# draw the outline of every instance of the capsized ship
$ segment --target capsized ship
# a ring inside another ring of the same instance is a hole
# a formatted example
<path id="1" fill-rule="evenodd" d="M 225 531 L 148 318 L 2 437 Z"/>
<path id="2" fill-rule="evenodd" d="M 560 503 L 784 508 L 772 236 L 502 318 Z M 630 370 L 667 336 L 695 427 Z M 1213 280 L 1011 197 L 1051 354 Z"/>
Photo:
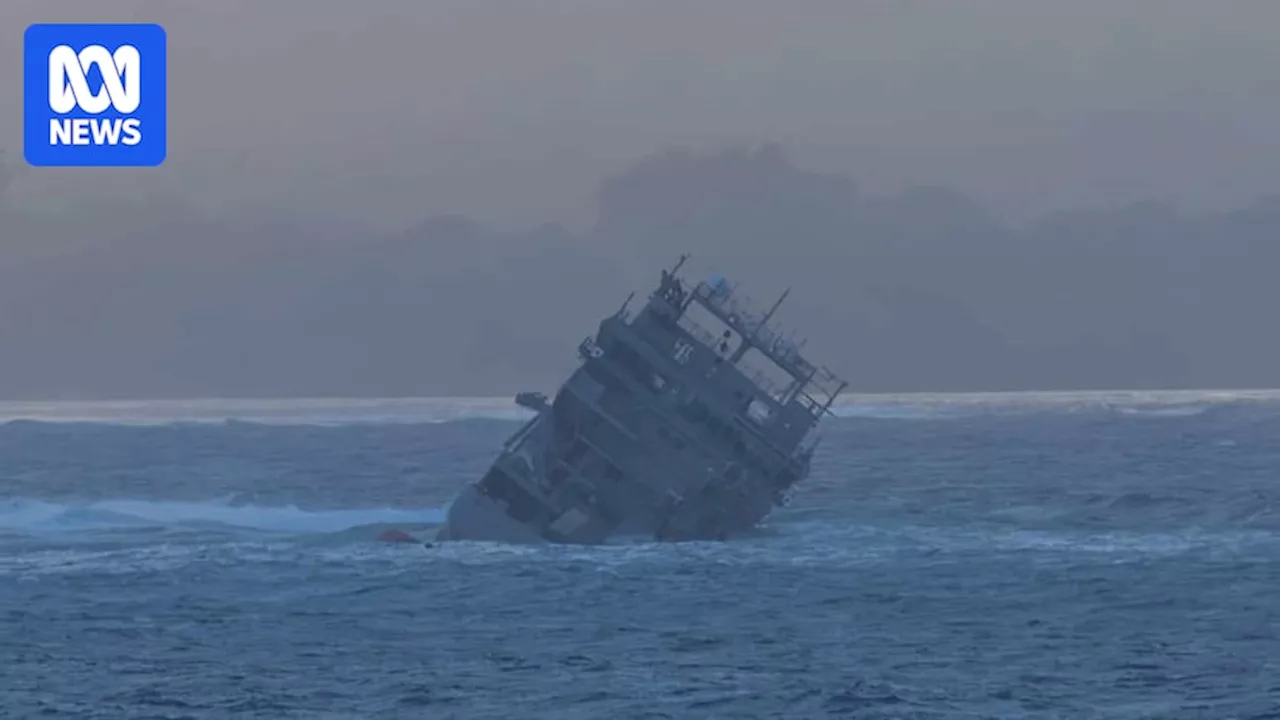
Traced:
<path id="1" fill-rule="evenodd" d="M 600 544 L 612 537 L 642 535 L 661 541 L 724 539 L 753 529 L 776 508 L 789 502 L 792 489 L 807 476 L 818 440 L 817 427 L 847 383 L 805 359 L 799 346 L 768 324 L 788 293 L 761 315 L 724 278 L 714 277 L 691 286 L 677 275 L 688 257 L 683 255 L 674 267 L 661 273 L 660 283 L 643 308 L 633 315 L 627 309 L 632 297 L 577 347 L 582 362 L 550 401 L 541 393 L 519 393 L 515 400 L 535 415 L 509 438 L 485 475 L 459 492 L 436 539 Z"/>

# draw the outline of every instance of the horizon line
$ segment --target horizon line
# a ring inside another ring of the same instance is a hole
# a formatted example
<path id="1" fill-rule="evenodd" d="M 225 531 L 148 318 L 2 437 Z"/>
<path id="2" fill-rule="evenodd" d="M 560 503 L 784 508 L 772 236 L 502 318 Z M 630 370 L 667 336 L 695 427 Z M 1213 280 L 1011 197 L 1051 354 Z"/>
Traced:
<path id="1" fill-rule="evenodd" d="M 0 398 L 0 406 L 42 405 L 176 404 L 181 403 L 339 403 L 362 402 L 395 403 L 428 402 L 486 402 L 515 404 L 515 393 L 503 395 L 336 395 L 256 396 L 250 395 L 158 397 L 141 396 L 106 398 Z M 845 392 L 837 395 L 837 402 L 863 399 L 904 398 L 956 398 L 1046 396 L 1161 395 L 1280 395 L 1280 387 L 1253 387 L 1247 388 L 1206 387 L 1198 388 L 1118 388 L 1037 390 L 885 391 Z"/>

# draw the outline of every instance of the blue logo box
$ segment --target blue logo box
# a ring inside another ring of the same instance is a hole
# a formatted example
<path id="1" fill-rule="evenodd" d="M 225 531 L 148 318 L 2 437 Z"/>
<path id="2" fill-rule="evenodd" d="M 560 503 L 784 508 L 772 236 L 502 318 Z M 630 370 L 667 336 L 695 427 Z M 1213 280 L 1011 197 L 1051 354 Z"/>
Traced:
<path id="1" fill-rule="evenodd" d="M 32 166 L 158 166 L 167 156 L 167 95 L 166 32 L 158 24 L 35 24 L 28 27 L 24 37 L 23 76 L 24 156 Z"/>

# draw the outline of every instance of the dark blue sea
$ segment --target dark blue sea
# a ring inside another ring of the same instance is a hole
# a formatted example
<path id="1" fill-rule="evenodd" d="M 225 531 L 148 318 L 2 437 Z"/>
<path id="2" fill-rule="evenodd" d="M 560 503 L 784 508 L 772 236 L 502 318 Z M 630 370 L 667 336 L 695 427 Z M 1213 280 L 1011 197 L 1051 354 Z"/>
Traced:
<path id="1" fill-rule="evenodd" d="M 1280 394 L 1109 394 L 859 398 L 843 403 L 826 428 L 811 477 L 792 503 L 752 536 L 721 543 L 622 544 L 593 548 L 386 544 L 376 538 L 387 527 L 428 533 L 459 486 L 479 475 L 521 416 L 505 401 L 0 404 L 0 718 L 601 718 L 1280 718 Z"/>

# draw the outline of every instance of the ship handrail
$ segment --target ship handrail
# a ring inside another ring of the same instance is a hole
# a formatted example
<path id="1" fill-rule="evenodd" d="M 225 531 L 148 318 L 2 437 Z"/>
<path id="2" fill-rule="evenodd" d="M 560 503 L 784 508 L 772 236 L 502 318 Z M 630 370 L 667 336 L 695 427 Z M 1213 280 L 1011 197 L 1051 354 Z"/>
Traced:
<path id="1" fill-rule="evenodd" d="M 759 351 L 776 364 L 792 378 L 792 382 L 783 387 L 768 379 L 758 370 L 753 374 L 746 377 L 776 400 L 780 400 L 793 383 L 804 382 L 806 375 L 796 374 L 803 370 L 816 370 L 806 363 L 798 365 L 789 365 L 776 355 L 761 347 L 744 334 L 742 342 Z M 681 316 L 677 323 L 691 338 L 703 345 L 706 349 L 714 351 L 717 341 L 705 328 L 687 316 Z M 734 327 L 741 333 L 743 329 Z"/>
<path id="2" fill-rule="evenodd" d="M 711 334 L 711 333 L 694 320 L 686 315 L 681 315 L 677 320 L 677 325 L 687 333 L 695 340 L 702 344 L 707 350 L 713 350 L 717 343 L 716 339 Z"/>
<path id="3" fill-rule="evenodd" d="M 780 405 L 788 390 L 794 383 L 789 384 L 785 387 L 781 387 L 771 379 L 764 375 L 763 371 L 757 370 L 748 375 L 744 373 L 742 374 L 754 385 L 756 389 L 763 393 Z"/>
<path id="4" fill-rule="evenodd" d="M 689 295 L 721 321 L 736 330 L 742 336 L 742 342 L 759 351 L 797 380 L 801 380 L 816 368 L 800 353 L 799 346 L 789 341 L 785 342 L 785 352 L 780 346 L 784 337 L 782 332 L 763 320 L 746 301 L 736 302 L 733 290 L 728 290 L 720 300 L 714 297 L 706 282 L 699 282 Z M 697 323 L 690 319 L 689 324 L 697 327 Z"/>
<path id="5" fill-rule="evenodd" d="M 804 342 L 797 343 L 786 338 L 782 330 L 766 321 L 771 314 L 760 316 L 751 300 L 726 282 L 714 288 L 706 281 L 697 282 L 688 295 L 689 301 L 695 300 L 720 320 L 739 332 L 744 342 L 758 350 L 797 380 L 820 391 L 829 400 L 848 384 L 828 368 L 811 363 L 801 352 Z M 716 341 L 694 321 L 689 320 L 688 324 L 703 331 L 699 339 L 713 349 Z"/>
<path id="6" fill-rule="evenodd" d="M 636 379 L 612 363 L 605 363 L 604 366 L 613 378 L 619 380 L 633 392 L 638 391 L 639 397 L 644 398 L 642 409 L 662 416 L 662 411 L 655 399 L 649 397 L 651 391 Z M 779 457 L 789 462 L 794 455 L 770 441 L 761 428 L 753 423 L 747 421 L 738 413 L 712 410 L 717 418 L 738 424 L 749 429 L 754 437 L 761 439 L 766 447 Z M 676 420 L 665 424 L 677 427 L 684 440 L 691 443 L 705 454 L 716 455 L 709 445 L 698 437 L 697 433 L 686 429 L 684 425 L 694 426 L 678 414 Z M 810 414 L 820 418 L 822 403 L 806 394 L 800 393 L 810 401 Z M 659 357 L 658 353 L 652 353 L 652 348 L 644 343 L 639 343 L 641 353 Z M 761 381 L 753 381 L 758 389 L 766 391 L 771 384 L 761 377 Z M 624 335 L 631 335 L 633 331 L 629 329 L 620 332 Z M 753 378 L 743 374 L 749 381 Z M 778 406 L 782 407 L 784 403 L 778 402 Z M 758 370 L 754 375 L 761 376 Z M 805 386 L 799 385 L 802 392 Z M 651 362 L 654 358 L 645 358 Z"/>
<path id="7" fill-rule="evenodd" d="M 520 446 L 531 433 L 533 428 L 542 417 L 541 413 L 535 413 L 532 417 L 525 422 L 515 433 L 504 442 L 503 449 L 509 451 Z"/>

